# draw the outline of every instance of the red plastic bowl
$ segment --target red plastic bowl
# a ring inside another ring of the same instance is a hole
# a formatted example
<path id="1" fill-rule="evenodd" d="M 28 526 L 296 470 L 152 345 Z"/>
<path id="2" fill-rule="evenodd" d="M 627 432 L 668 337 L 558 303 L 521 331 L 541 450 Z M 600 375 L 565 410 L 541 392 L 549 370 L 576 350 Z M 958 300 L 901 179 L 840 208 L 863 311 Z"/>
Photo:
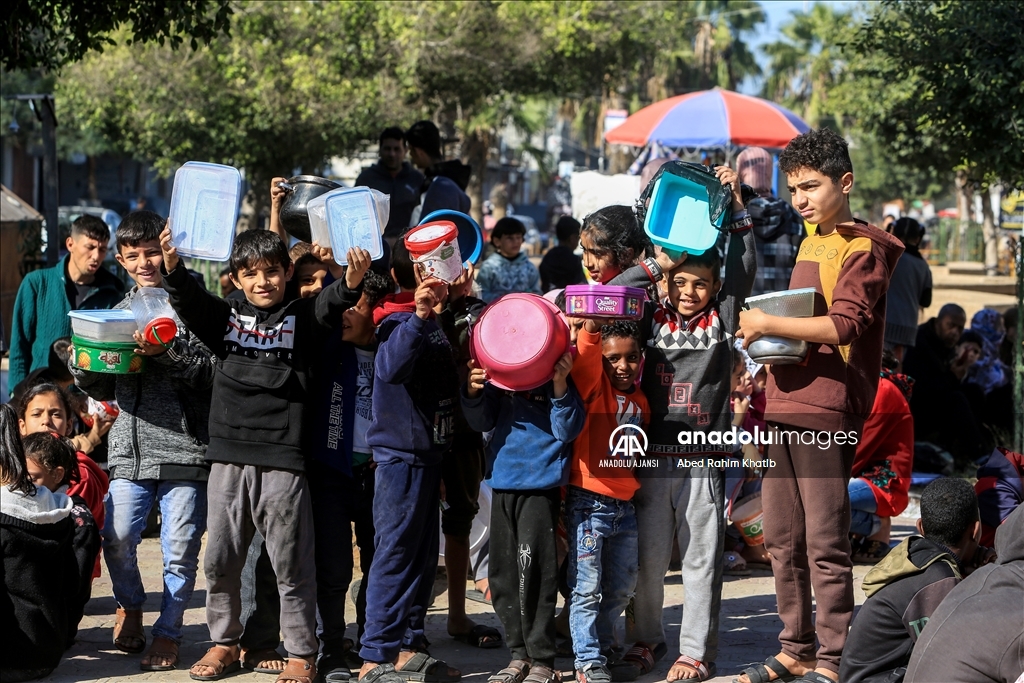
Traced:
<path id="1" fill-rule="evenodd" d="M 499 388 L 512 391 L 527 391 L 543 385 L 553 377 L 555 364 L 570 348 L 570 334 L 557 306 L 538 295 L 517 293 L 504 296 L 487 307 L 474 327 L 470 345 L 472 355 L 477 364 L 487 371 L 491 383 Z"/>

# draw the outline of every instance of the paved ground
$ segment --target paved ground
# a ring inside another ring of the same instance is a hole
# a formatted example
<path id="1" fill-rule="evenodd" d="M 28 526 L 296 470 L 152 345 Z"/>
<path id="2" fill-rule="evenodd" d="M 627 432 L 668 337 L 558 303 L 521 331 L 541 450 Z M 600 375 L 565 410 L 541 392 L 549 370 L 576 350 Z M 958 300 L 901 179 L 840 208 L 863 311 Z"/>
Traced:
<path id="1" fill-rule="evenodd" d="M 190 608 L 186 613 L 185 640 L 182 650 L 182 666 L 175 672 L 143 673 L 138 668 L 140 656 L 121 653 L 111 646 L 111 633 L 115 605 L 104 566 L 104 575 L 96 580 L 76 644 L 48 680 L 54 683 L 76 683 L 118 681 L 189 681 L 188 667 L 200 658 L 210 644 L 205 621 L 205 581 L 201 575 Z M 719 673 L 715 683 L 730 681 L 743 667 L 778 651 L 776 637 L 781 625 L 776 613 L 773 579 L 769 571 L 755 569 L 750 577 L 727 577 L 723 592 Z M 456 642 L 447 637 L 445 626 L 447 598 L 442 577 L 435 589 L 438 595 L 427 619 L 427 630 L 434 655 L 461 669 L 468 683 L 483 683 L 488 675 L 508 662 L 506 649 L 480 650 Z M 677 652 L 671 644 L 678 642 L 679 621 L 685 594 L 679 573 L 674 571 L 666 577 L 666 599 L 663 619 L 671 651 L 652 673 L 639 680 L 643 683 L 663 681 Z M 157 539 L 145 539 L 139 551 L 144 581 L 149 597 L 145 607 L 145 626 L 151 627 L 158 613 L 161 587 L 159 545 Z M 469 607 L 478 621 L 501 628 L 489 606 L 470 601 Z M 913 520 L 908 516 L 894 520 L 894 538 L 903 537 L 912 531 Z M 272 683 L 270 675 L 245 673 L 231 677 L 231 681 Z M 855 566 L 855 593 L 858 605 L 864 602 L 860 584 L 869 567 Z M 572 658 L 563 658 L 557 663 L 567 675 L 572 667 Z M 350 602 L 348 614 L 355 613 Z"/>

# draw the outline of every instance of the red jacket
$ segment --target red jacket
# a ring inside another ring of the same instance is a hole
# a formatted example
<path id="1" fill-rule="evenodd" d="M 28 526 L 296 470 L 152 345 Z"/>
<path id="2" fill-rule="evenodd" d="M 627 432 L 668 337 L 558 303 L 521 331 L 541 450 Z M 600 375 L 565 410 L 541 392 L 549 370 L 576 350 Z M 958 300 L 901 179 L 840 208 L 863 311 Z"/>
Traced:
<path id="1" fill-rule="evenodd" d="M 864 479 L 873 489 L 877 505 L 877 514 L 882 517 L 898 516 L 907 507 L 913 460 L 914 433 L 912 416 L 907 401 L 901 391 L 893 382 L 884 378 L 879 380 L 872 410 L 864 425 L 856 453 L 852 475 Z"/>

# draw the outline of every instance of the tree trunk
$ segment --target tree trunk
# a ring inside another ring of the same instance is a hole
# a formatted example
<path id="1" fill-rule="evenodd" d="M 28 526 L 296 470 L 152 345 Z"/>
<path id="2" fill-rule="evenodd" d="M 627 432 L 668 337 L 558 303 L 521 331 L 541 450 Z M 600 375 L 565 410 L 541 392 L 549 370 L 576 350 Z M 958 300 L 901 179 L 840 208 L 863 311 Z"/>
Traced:
<path id="1" fill-rule="evenodd" d="M 95 202 L 99 200 L 96 176 L 96 157 L 90 154 L 87 158 L 87 172 L 88 170 L 87 186 L 88 196 L 91 201 Z"/>
<path id="2" fill-rule="evenodd" d="M 996 275 L 998 270 L 998 240 L 992 203 L 992 195 L 995 188 L 990 185 L 981 191 L 983 221 L 982 228 L 984 243 L 984 259 L 986 275 Z"/>
<path id="3" fill-rule="evenodd" d="M 472 165 L 472 174 L 467 189 L 467 193 L 471 200 L 470 214 L 479 224 L 483 225 L 484 186 L 486 179 L 487 165 L 489 153 L 489 138 L 475 131 L 465 136 L 465 141 L 462 146 L 463 162 Z"/>
<path id="4" fill-rule="evenodd" d="M 966 233 L 970 223 L 971 205 L 971 187 L 966 170 L 958 170 L 956 174 L 955 183 L 956 187 L 958 215 L 958 236 L 959 248 L 958 253 L 954 254 L 947 250 L 947 260 L 966 260 Z M 951 234 L 950 242 L 954 241 Z"/>

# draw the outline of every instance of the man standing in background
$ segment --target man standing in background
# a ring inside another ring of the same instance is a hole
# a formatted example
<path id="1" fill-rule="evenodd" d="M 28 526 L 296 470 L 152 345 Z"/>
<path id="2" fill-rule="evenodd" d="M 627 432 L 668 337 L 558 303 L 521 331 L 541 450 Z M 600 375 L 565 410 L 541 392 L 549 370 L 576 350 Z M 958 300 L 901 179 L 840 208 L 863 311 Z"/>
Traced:
<path id="1" fill-rule="evenodd" d="M 411 214 L 419 201 L 419 192 L 425 176 L 405 160 L 407 150 L 402 129 L 397 127 L 388 127 L 379 136 L 379 162 L 362 170 L 355 183 L 356 187 L 363 186 L 377 190 L 390 196 L 390 216 L 383 235 L 391 246 L 410 225 Z"/>

